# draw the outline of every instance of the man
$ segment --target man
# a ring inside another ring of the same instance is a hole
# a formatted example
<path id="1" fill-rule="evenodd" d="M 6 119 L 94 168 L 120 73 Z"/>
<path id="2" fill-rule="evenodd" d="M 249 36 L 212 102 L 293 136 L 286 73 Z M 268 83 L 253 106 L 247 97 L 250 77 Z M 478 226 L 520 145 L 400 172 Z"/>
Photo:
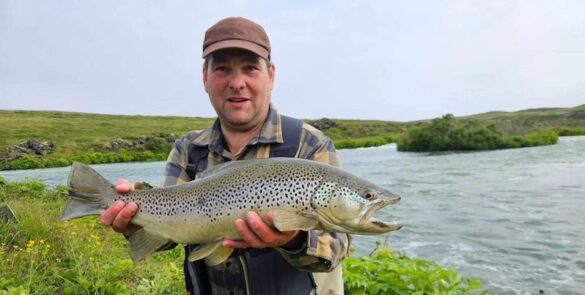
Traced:
<path id="1" fill-rule="evenodd" d="M 207 30 L 203 46 L 203 83 L 218 117 L 212 126 L 200 132 L 192 132 L 177 140 L 167 160 L 164 185 L 174 185 L 190 181 L 198 177 L 202 171 L 228 161 L 284 156 L 310 159 L 339 166 L 339 160 L 331 140 L 318 130 L 298 120 L 279 115 L 271 103 L 271 93 L 275 77 L 275 66 L 270 60 L 270 42 L 263 28 L 252 21 L 242 18 L 226 18 Z M 305 294 L 314 293 L 315 287 L 318 294 L 343 294 L 340 262 L 347 254 L 349 246 L 349 237 L 345 234 L 316 231 L 293 231 L 281 232 L 262 220 L 257 213 L 252 211 L 247 214 L 245 219 L 238 219 L 234 224 L 243 240 L 224 240 L 223 246 L 239 249 L 227 261 L 216 266 L 209 266 L 201 261 L 192 263 L 185 260 L 185 273 L 187 289 L 190 294 Z M 139 208 L 136 204 L 118 201 L 101 215 L 101 222 L 128 236 L 141 229 L 129 221 Z M 126 181 L 117 183 L 118 192 L 126 192 L 133 187 Z M 187 255 L 193 245 L 187 245 Z"/>

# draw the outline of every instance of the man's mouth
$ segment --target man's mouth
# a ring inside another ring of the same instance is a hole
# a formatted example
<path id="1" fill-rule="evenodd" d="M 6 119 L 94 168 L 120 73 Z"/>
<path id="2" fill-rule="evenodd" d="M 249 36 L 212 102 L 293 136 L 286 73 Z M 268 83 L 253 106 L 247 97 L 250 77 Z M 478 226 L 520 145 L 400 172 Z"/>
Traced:
<path id="1" fill-rule="evenodd" d="M 233 103 L 240 103 L 245 102 L 249 100 L 248 98 L 238 97 L 231 97 L 227 99 L 228 102 Z"/>

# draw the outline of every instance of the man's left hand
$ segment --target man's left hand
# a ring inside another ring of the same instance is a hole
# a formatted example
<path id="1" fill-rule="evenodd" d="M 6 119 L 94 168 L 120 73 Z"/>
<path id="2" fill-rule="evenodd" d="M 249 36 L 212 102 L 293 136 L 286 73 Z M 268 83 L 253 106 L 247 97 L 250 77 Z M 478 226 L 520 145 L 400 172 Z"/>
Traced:
<path id="1" fill-rule="evenodd" d="M 245 249 L 246 248 L 257 248 L 259 249 L 271 247 L 295 248 L 302 244 L 302 235 L 299 230 L 295 230 L 282 232 L 275 229 L 272 225 L 267 223 L 254 211 L 249 211 L 246 216 L 246 220 L 242 219 L 236 219 L 235 224 L 236 228 L 243 240 L 224 240 L 223 245 L 225 247 Z M 273 222 L 272 212 L 268 212 L 268 218 L 271 223 Z"/>

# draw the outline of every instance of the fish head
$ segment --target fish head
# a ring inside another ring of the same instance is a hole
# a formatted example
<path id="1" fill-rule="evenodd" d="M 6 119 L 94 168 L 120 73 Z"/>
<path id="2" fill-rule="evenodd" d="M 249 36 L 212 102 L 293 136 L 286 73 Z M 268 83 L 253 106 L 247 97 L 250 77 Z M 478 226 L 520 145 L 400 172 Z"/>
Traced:
<path id="1" fill-rule="evenodd" d="M 325 230 L 330 231 L 369 235 L 380 234 L 400 229 L 402 225 L 392 222 L 387 222 L 376 219 L 372 216 L 381 209 L 389 205 L 398 203 L 401 199 L 398 195 L 370 182 L 349 175 L 339 179 L 326 181 L 320 186 L 313 199 L 313 206 L 317 212 L 321 226 Z"/>

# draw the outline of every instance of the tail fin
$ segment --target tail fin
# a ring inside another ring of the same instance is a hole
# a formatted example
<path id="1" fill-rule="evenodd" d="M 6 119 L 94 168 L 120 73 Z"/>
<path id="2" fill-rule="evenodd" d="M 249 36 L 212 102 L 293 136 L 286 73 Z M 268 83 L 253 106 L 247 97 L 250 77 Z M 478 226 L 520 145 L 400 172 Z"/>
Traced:
<path id="1" fill-rule="evenodd" d="M 72 166 L 68 181 L 69 193 L 69 199 L 67 203 L 66 208 L 60 220 L 65 220 L 90 215 L 98 215 L 105 211 L 110 205 L 116 195 L 115 187 L 107 180 L 89 166 L 81 163 L 75 162 Z"/>

